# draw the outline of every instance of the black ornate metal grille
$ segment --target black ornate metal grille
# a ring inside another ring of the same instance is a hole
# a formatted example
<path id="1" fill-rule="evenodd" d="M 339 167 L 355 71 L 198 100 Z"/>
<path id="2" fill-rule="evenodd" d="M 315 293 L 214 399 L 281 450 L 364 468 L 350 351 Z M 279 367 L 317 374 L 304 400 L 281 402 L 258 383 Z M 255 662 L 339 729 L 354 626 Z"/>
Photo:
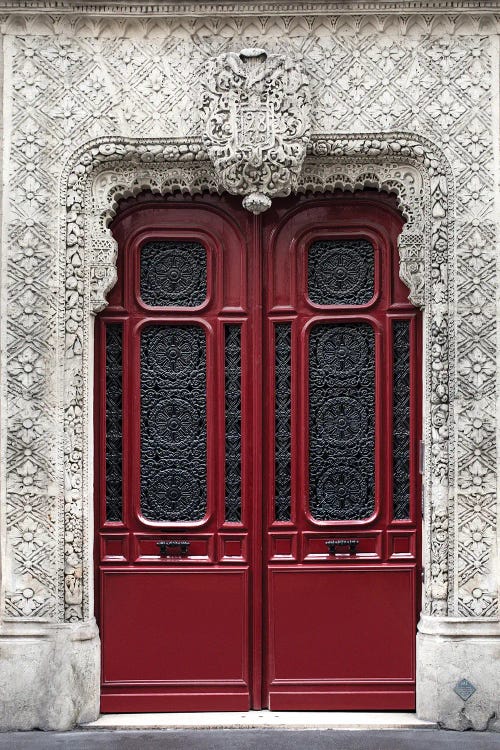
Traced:
<path id="1" fill-rule="evenodd" d="M 152 325 L 144 328 L 141 337 L 141 511 L 146 519 L 159 522 L 193 522 L 201 520 L 205 515 L 207 503 L 206 412 L 206 343 L 204 329 L 195 325 Z"/>
<path id="2" fill-rule="evenodd" d="M 122 324 L 115 323 L 106 325 L 106 470 L 106 521 L 122 521 Z"/>
<path id="3" fill-rule="evenodd" d="M 393 514 L 395 519 L 407 519 L 410 515 L 410 341 L 409 337 L 410 329 L 410 322 L 406 320 L 393 321 Z"/>
<path id="4" fill-rule="evenodd" d="M 241 522 L 241 330 L 239 325 L 225 325 L 225 448 L 226 452 L 225 461 L 225 508 L 226 520 L 230 522 Z"/>
<path id="5" fill-rule="evenodd" d="M 289 521 L 291 517 L 291 323 L 277 323 L 275 327 L 275 515 L 277 521 Z"/>
<path id="6" fill-rule="evenodd" d="M 316 520 L 358 520 L 370 516 L 374 510 L 375 381 L 374 334 L 372 327 L 365 323 L 339 324 L 317 324 L 311 330 L 309 348 L 309 476 L 310 512 Z"/>
<path id="7" fill-rule="evenodd" d="M 368 303 L 372 299 L 374 292 L 374 249 L 369 241 L 362 239 L 353 240 L 319 240 L 311 244 L 308 255 L 308 296 L 313 303 L 321 305 L 359 305 Z"/>
<path id="8" fill-rule="evenodd" d="M 203 303 L 206 297 L 207 289 L 207 260 L 205 248 L 199 242 L 176 241 L 154 241 L 144 244 L 141 249 L 140 270 L 140 290 L 142 299 L 147 305 L 166 307 L 174 306 L 181 307 L 196 307 Z"/>

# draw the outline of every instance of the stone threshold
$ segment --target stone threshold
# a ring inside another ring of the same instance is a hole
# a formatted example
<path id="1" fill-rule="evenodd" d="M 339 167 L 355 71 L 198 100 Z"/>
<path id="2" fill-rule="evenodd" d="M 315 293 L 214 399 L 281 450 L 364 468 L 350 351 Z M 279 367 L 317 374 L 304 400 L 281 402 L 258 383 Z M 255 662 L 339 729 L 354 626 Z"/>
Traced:
<path id="1" fill-rule="evenodd" d="M 168 713 L 116 714 L 103 714 L 95 721 L 81 725 L 81 729 L 135 730 L 140 729 L 267 729 L 312 730 L 316 729 L 335 730 L 371 730 L 434 729 L 438 726 L 434 723 L 418 719 L 414 713 L 396 712 L 342 712 L 274 711 L 263 710 L 244 712 Z"/>

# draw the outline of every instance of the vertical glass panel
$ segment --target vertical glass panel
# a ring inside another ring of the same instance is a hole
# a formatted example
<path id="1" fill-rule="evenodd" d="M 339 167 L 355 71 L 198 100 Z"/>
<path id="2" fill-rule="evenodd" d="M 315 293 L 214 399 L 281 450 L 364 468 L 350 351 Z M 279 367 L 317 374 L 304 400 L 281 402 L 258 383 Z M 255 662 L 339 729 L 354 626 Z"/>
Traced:
<path id="1" fill-rule="evenodd" d="M 372 299 L 374 292 L 374 249 L 370 242 L 364 239 L 346 240 L 332 240 L 326 239 L 317 241 L 311 244 L 308 255 L 308 297 L 314 303 L 320 305 L 359 305 L 368 303 Z"/>
<path id="2" fill-rule="evenodd" d="M 122 324 L 107 324 L 106 329 L 106 521 L 122 521 L 122 515 Z"/>
<path id="3" fill-rule="evenodd" d="M 156 325 L 143 328 L 141 338 L 141 512 L 146 519 L 159 522 L 193 522 L 201 520 L 205 515 L 207 503 L 206 418 L 206 342 L 204 330 L 196 325 Z"/>
<path id="4" fill-rule="evenodd" d="M 395 519 L 408 519 L 410 514 L 410 342 L 409 338 L 410 322 L 406 320 L 393 321 L 393 514 Z"/>
<path id="5" fill-rule="evenodd" d="M 291 517 L 291 323 L 277 323 L 275 327 L 275 516 L 277 521 L 289 521 Z"/>
<path id="6" fill-rule="evenodd" d="M 374 331 L 367 323 L 333 324 L 317 324 L 311 329 L 309 349 L 309 452 L 310 512 L 316 520 L 358 520 L 369 516 L 374 512 L 375 372 Z"/>
<path id="7" fill-rule="evenodd" d="M 241 331 L 239 325 L 225 325 L 225 448 L 226 452 L 225 465 L 225 500 L 226 520 L 232 522 L 241 522 Z"/>
<path id="8" fill-rule="evenodd" d="M 170 306 L 185 307 L 196 307 L 204 302 L 207 292 L 207 261 L 205 248 L 199 242 L 175 241 L 162 241 L 151 241 L 142 246 L 140 257 L 140 291 L 142 300 L 148 305 L 166 307 Z"/>

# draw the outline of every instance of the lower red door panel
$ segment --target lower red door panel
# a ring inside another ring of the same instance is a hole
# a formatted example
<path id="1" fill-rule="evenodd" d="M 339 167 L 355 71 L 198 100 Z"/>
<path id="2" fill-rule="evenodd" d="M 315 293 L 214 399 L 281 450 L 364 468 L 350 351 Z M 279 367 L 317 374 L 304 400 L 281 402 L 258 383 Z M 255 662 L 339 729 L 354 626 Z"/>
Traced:
<path id="1" fill-rule="evenodd" d="M 330 567 L 302 568 L 272 568 L 269 573 L 269 683 L 270 705 L 271 709 L 366 709 L 414 709 L 414 697 L 415 577 L 413 567 L 342 566 L 333 562 Z"/>
<path id="2" fill-rule="evenodd" d="M 301 690 L 294 692 L 285 690 L 277 690 L 270 693 L 269 698 L 269 709 L 275 711 L 279 710 L 346 711 L 397 711 L 415 711 L 415 689 L 411 685 L 406 688 L 393 688 L 389 686 L 381 685 L 371 689 L 358 688 L 350 684 L 336 686 L 335 690 L 322 691 L 314 688 L 306 693 Z"/>
<path id="3" fill-rule="evenodd" d="M 101 634 L 106 646 L 103 657 L 102 711 L 138 711 L 245 710 L 249 709 L 248 670 L 248 578 L 246 570 L 142 570 L 138 572 L 108 569 L 103 573 L 101 591 L 103 616 Z"/>

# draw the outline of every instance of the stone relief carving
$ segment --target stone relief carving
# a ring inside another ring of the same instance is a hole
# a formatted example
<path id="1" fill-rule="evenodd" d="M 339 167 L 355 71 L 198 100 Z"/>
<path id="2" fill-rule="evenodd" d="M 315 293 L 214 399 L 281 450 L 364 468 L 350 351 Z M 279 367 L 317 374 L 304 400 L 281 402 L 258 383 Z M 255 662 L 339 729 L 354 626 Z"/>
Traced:
<path id="1" fill-rule="evenodd" d="M 260 48 L 247 48 L 238 53 L 227 53 L 208 61 L 206 76 L 203 80 L 202 110 L 206 121 L 204 142 L 219 179 L 222 188 L 233 194 L 243 196 L 243 206 L 257 215 L 271 206 L 271 198 L 289 195 L 296 187 L 310 134 L 308 82 L 296 59 L 270 54 Z"/>
<path id="2" fill-rule="evenodd" d="M 413 301 L 418 305 L 424 305 L 425 268 L 431 269 L 436 250 L 432 245 L 432 236 L 439 236 L 444 216 L 447 226 L 451 224 L 447 201 L 443 202 L 443 216 L 433 217 L 432 186 L 436 179 L 444 185 L 451 177 L 446 160 L 424 139 L 409 139 L 403 135 L 391 134 L 390 142 L 381 133 L 375 138 L 313 138 L 297 187 L 298 192 L 374 188 L 395 194 L 406 222 L 401 238 L 401 269 L 408 279 Z M 146 189 L 165 194 L 180 190 L 194 194 L 206 190 L 217 192 L 217 174 L 201 160 L 204 153 L 198 143 L 187 146 L 200 161 L 195 165 L 178 161 L 186 146 L 172 142 L 159 147 L 152 144 L 135 145 L 135 159 L 133 143 L 107 142 L 88 147 L 69 178 L 78 205 L 91 205 L 88 230 L 82 225 L 80 244 L 85 247 L 85 237 L 89 238 L 85 255 L 91 258 L 91 301 L 94 313 L 106 306 L 105 295 L 115 276 L 115 244 L 105 226 L 115 214 L 119 200 Z M 433 305 L 433 296 L 428 301 L 428 315 L 444 321 L 443 326 L 428 333 L 437 337 L 433 341 L 434 365 L 428 369 L 427 399 L 434 398 L 433 419 L 429 422 L 428 443 L 431 447 L 432 467 L 427 476 L 428 496 L 448 497 L 449 454 L 447 434 L 433 429 L 433 423 L 448 425 L 448 326 L 448 297 L 446 282 L 450 271 L 446 253 L 433 265 L 439 268 L 439 279 L 427 272 L 427 285 L 435 284 L 437 302 Z M 445 534 L 435 541 L 428 564 L 438 562 L 438 570 L 429 583 L 426 601 L 429 613 L 442 613 L 447 609 L 449 539 Z M 436 512 L 432 510 L 432 524 L 437 524 Z M 85 171 L 79 169 L 82 162 L 87 166 Z M 448 501 L 444 514 L 448 519 Z M 427 253 L 427 263 L 424 262 L 424 249 Z M 86 472 L 81 466 L 82 481 Z M 85 334 L 80 345 L 85 347 Z M 431 159 L 435 167 L 429 169 Z M 430 395 L 439 393 L 439 398 Z"/>
<path id="3" fill-rule="evenodd" d="M 231 39 L 215 36 L 221 27 L 212 18 L 213 35 L 191 37 L 205 21 L 190 22 L 189 32 L 174 19 L 172 37 L 147 40 L 39 36 L 7 39 L 7 96 L 12 103 L 13 143 L 8 167 L 10 205 L 6 216 L 8 248 L 8 482 L 6 503 L 7 555 L 11 562 L 5 590 L 6 617 L 51 621 L 86 617 L 88 538 L 87 517 L 88 333 L 90 309 L 98 310 L 114 280 L 114 246 L 104 224 L 116 198 L 148 188 L 161 192 L 219 190 L 218 182 L 202 140 L 202 126 L 194 114 L 205 60 L 231 49 Z M 408 221 L 400 243 L 403 278 L 411 282 L 413 301 L 426 303 L 427 395 L 429 410 L 425 417 L 427 496 L 426 600 L 429 613 L 467 617 L 497 617 L 498 609 L 496 574 L 495 317 L 496 261 L 491 124 L 491 65 L 489 40 L 463 36 L 398 37 L 379 35 L 331 35 L 354 20 L 347 16 L 334 27 L 330 19 L 319 19 L 315 31 L 300 29 L 304 19 L 293 19 L 294 37 L 265 40 L 270 53 L 298 54 L 309 76 L 312 102 L 311 139 L 296 190 L 302 191 L 371 186 L 397 192 Z M 238 19 L 241 38 L 252 28 L 250 19 Z M 74 149 L 99 136 L 93 145 L 82 149 L 75 164 Z M 426 133 L 425 139 L 395 132 Z M 64 441 L 60 429 L 62 411 L 65 416 Z M 63 302 L 59 277 L 66 277 Z M 250 30 L 244 43 L 256 46 Z M 442 19 L 440 28 L 458 28 Z M 144 140 L 129 140 L 140 131 Z M 71 163 L 61 175 L 61 163 Z M 332 131 L 346 135 L 320 136 Z"/>
<path id="4" fill-rule="evenodd" d="M 192 16 L 195 11 L 209 17 L 227 16 L 231 18 L 236 14 L 259 16 L 284 16 L 282 14 L 302 16 L 307 13 L 322 16 L 331 14 L 350 15 L 354 12 L 361 15 L 370 14 L 377 10 L 376 16 L 380 16 L 386 11 L 394 11 L 398 7 L 390 0 L 322 0 L 315 3 L 295 1 L 292 8 L 289 2 L 261 1 L 257 4 L 248 0 L 237 0 L 220 5 L 214 0 L 203 2 L 159 2 L 149 1 L 138 4 L 125 0 L 119 2 L 115 0 L 112 5 L 97 3 L 74 3 L 70 6 L 65 6 L 64 10 L 80 15 L 105 16 L 111 11 L 119 11 L 131 17 L 142 16 L 146 12 L 159 17 L 173 15 L 179 17 Z M 407 14 L 415 14 L 435 10 L 464 11 L 468 14 L 481 10 L 484 12 L 497 10 L 497 0 L 468 0 L 465 10 L 462 0 L 414 0 L 410 7 L 403 6 Z M 22 7 L 14 0 L 6 1 L 1 5 L 5 10 L 21 16 L 29 9 L 31 18 L 35 11 L 52 14 L 61 9 L 60 0 L 23 0 Z"/>
<path id="5" fill-rule="evenodd" d="M 499 32 L 498 0 L 467 0 L 467 8 L 462 0 L 424 0 L 407 5 L 399 15 L 392 0 L 385 3 L 380 0 L 323 2 L 265 3 L 245 3 L 239 0 L 233 3 L 214 4 L 142 3 L 134 6 L 126 2 L 113 6 L 112 13 L 107 5 L 85 4 L 74 5 L 62 14 L 60 4 L 46 0 L 24 0 L 22 6 L 15 2 L 1 4 L 4 12 L 0 17 L 3 32 L 20 36 L 34 34 L 106 38 L 155 39 L 178 35 L 182 38 L 194 36 L 200 31 L 208 37 L 217 36 L 229 39 L 244 33 L 247 37 L 258 34 L 261 44 L 263 37 L 281 38 L 337 35 L 368 36 L 375 34 L 391 34 L 414 37 L 433 35 L 440 36 L 457 34 L 468 36 L 494 34 Z M 120 23 L 116 15 L 121 12 L 125 17 Z M 203 15 L 202 21 L 192 17 Z"/>

